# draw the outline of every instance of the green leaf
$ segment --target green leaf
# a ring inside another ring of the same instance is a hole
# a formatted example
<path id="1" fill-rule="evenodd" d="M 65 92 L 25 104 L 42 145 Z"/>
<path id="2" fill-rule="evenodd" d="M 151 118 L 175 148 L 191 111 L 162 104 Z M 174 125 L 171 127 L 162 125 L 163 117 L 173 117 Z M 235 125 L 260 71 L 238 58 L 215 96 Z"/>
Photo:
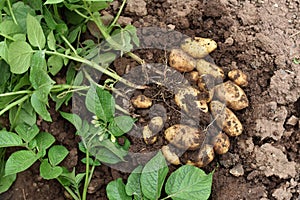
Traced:
<path id="1" fill-rule="evenodd" d="M 163 184 L 168 172 L 168 169 L 167 164 L 164 157 L 161 152 L 162 151 L 159 151 L 156 156 L 155 156 L 147 163 L 143 169 L 141 176 L 141 186 L 143 194 L 148 198 L 152 200 L 156 200 L 160 197 Z"/>
<path id="2" fill-rule="evenodd" d="M 0 61 L 0 93 L 2 93 L 6 92 L 8 88 L 7 88 L 10 83 L 9 78 L 10 80 L 11 75 L 10 71 L 9 66 L 5 61 L 1 60 Z M 1 98 L 0 103 L 4 101 L 3 99 L 5 98 Z M 0 50 L 0 55 L 1 53 L 1 48 Z"/>
<path id="3" fill-rule="evenodd" d="M 64 112 L 60 112 L 61 116 L 67 120 L 72 124 L 75 126 L 76 130 L 80 130 L 82 126 L 82 121 L 80 117 L 77 114 L 73 114 Z"/>
<path id="4" fill-rule="evenodd" d="M 17 41 L 12 43 L 11 43 L 8 50 L 8 62 L 11 68 L 10 68 L 12 73 L 19 74 L 21 74 L 27 71 L 30 65 L 32 54 L 33 56 L 33 51 L 30 45 L 27 43 L 23 41 Z"/>
<path id="5" fill-rule="evenodd" d="M 49 163 L 47 159 L 44 159 L 41 164 L 40 167 L 40 173 L 41 177 L 42 177 L 47 180 L 54 179 L 61 175 L 63 172 L 63 171 L 62 167 L 56 166 L 52 167 Z"/>
<path id="6" fill-rule="evenodd" d="M 0 133 L 0 148 L 5 147 L 21 146 L 23 143 L 21 137 L 14 133 L 3 130 L 1 130 Z"/>
<path id="7" fill-rule="evenodd" d="M 8 35 L 12 35 L 17 33 L 21 33 L 22 31 L 21 27 L 16 24 L 11 20 L 4 20 L 4 21 L 0 23 L 0 32 L 3 34 Z"/>
<path id="8" fill-rule="evenodd" d="M 15 129 L 19 136 L 23 137 L 22 138 L 25 142 L 29 142 L 39 133 L 39 129 L 37 125 L 35 124 L 32 126 L 28 125 L 24 123 L 23 124 L 19 124 Z"/>
<path id="9" fill-rule="evenodd" d="M 29 14 L 27 16 L 27 33 L 28 39 L 31 45 L 35 47 L 38 47 L 41 51 L 45 46 L 46 41 L 44 33 L 39 21 L 34 17 Z"/>
<path id="10" fill-rule="evenodd" d="M 63 62 L 63 58 L 59 56 L 53 55 L 51 56 L 50 56 L 48 60 L 48 65 L 49 71 L 54 77 L 62 68 L 64 63 Z"/>
<path id="11" fill-rule="evenodd" d="M 32 106 L 34 109 L 45 121 L 52 122 L 52 120 L 50 114 L 47 109 L 46 106 L 46 104 L 39 100 L 39 99 L 36 93 L 33 93 L 31 97 L 31 102 Z"/>
<path id="12" fill-rule="evenodd" d="M 90 112 L 94 113 L 97 117 L 105 122 L 107 122 L 112 118 L 113 118 L 115 110 L 115 101 L 113 97 L 108 91 L 101 89 L 95 85 L 91 85 L 90 89 L 88 90 L 85 102 L 87 108 Z"/>
<path id="13" fill-rule="evenodd" d="M 56 49 L 56 41 L 55 37 L 53 33 L 53 31 L 52 31 L 48 34 L 47 38 L 47 42 L 49 49 L 55 51 Z"/>
<path id="14" fill-rule="evenodd" d="M 105 139 L 98 144 L 98 146 L 101 146 L 105 148 L 101 148 L 97 147 L 99 150 L 95 156 L 101 161 L 108 163 L 114 163 L 122 161 L 125 161 L 124 158 L 127 154 L 128 152 L 121 148 L 115 145 L 117 144 L 114 143 L 110 141 L 112 140 L 106 139 Z M 117 159 L 109 159 L 112 158 L 115 157 L 119 158 Z M 107 158 L 106 162 L 102 159 Z M 112 154 L 114 155 L 110 155 L 111 154 Z M 114 156 L 112 157 L 110 156 Z M 110 152 L 112 153 L 109 153 Z"/>
<path id="15" fill-rule="evenodd" d="M 17 34 L 13 35 L 13 37 L 15 40 L 16 41 L 24 41 L 25 43 L 26 39 L 26 35 L 24 34 Z"/>
<path id="16" fill-rule="evenodd" d="M 26 33 L 26 27 L 27 15 L 29 14 L 33 16 L 35 15 L 35 10 L 33 9 L 29 6 L 24 4 L 24 2 L 20 1 L 18 1 L 12 5 L 12 9 L 18 24 L 21 27 L 22 33 Z"/>
<path id="17" fill-rule="evenodd" d="M 18 109 L 20 109 L 16 106 L 9 110 L 9 120 L 12 127 L 13 128 L 15 127 L 13 126 L 20 124 L 25 123 L 29 125 L 34 125 L 36 122 L 36 114 L 29 100 L 27 100 L 22 106 L 19 112 Z"/>
<path id="18" fill-rule="evenodd" d="M 65 159 L 65 158 L 69 153 L 69 152 L 64 146 L 60 145 L 56 145 L 52 146 L 49 150 L 48 154 L 49 160 L 52 166 L 56 166 L 57 165 Z"/>
<path id="19" fill-rule="evenodd" d="M 12 185 L 15 181 L 17 176 L 15 175 L 17 174 L 12 174 L 7 176 L 1 177 L 0 175 L 0 194 L 1 194 L 7 191 Z"/>
<path id="20" fill-rule="evenodd" d="M 106 190 L 107 195 L 109 200 L 132 200 L 132 198 L 126 194 L 125 189 L 125 185 L 122 180 L 121 178 L 116 179 L 118 180 L 112 181 L 107 185 Z"/>
<path id="21" fill-rule="evenodd" d="M 132 171 L 128 178 L 127 183 L 125 188 L 126 192 L 127 195 L 131 196 L 135 195 L 133 196 L 137 199 L 142 199 L 141 183 L 140 180 L 141 175 L 143 167 L 140 165 Z"/>
<path id="22" fill-rule="evenodd" d="M 0 42 L 0 57 L 4 59 L 6 63 L 7 61 L 8 63 L 8 49 L 7 45 L 5 41 L 1 41 L 3 42 Z"/>
<path id="23" fill-rule="evenodd" d="M 55 141 L 55 140 L 54 136 L 49 133 L 45 132 L 42 132 L 38 134 L 34 139 L 36 140 L 37 146 L 39 151 L 48 149 Z"/>
<path id="24" fill-rule="evenodd" d="M 197 199 L 202 199 L 204 200 L 209 198 L 211 192 L 212 180 L 213 173 L 206 175 L 204 171 L 196 167 L 188 165 L 184 165 L 171 174 L 166 183 L 165 190 L 168 195 L 172 197 L 172 199 L 176 200 Z"/>
<path id="25" fill-rule="evenodd" d="M 11 154 L 6 163 L 5 168 L 5 176 L 18 173 L 23 171 L 27 169 L 36 162 L 39 158 L 38 156 L 31 151 L 29 150 L 21 150 L 16 152 L 15 152 L 12 154 Z"/>
<path id="26" fill-rule="evenodd" d="M 120 136 L 130 131 L 132 128 L 134 124 L 135 120 L 129 116 L 117 116 L 119 117 L 115 117 L 111 123 L 110 122 L 109 129 L 114 136 Z"/>
<path id="27" fill-rule="evenodd" d="M 46 6 L 43 6 L 44 19 L 45 19 L 47 26 L 50 30 L 55 30 L 55 29 L 57 25 L 57 24 L 53 17 L 51 12 L 50 12 Z"/>
<path id="28" fill-rule="evenodd" d="M 65 0 L 48 0 L 44 3 L 47 4 L 57 4 L 62 2 Z"/>

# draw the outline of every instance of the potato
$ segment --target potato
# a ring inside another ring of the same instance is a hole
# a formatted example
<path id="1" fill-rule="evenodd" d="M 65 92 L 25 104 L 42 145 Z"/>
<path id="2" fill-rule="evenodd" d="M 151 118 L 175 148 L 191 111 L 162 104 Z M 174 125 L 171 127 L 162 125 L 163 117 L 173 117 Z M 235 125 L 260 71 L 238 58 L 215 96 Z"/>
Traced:
<path id="1" fill-rule="evenodd" d="M 237 85 L 231 81 L 228 81 L 226 82 L 216 86 L 215 89 L 215 94 L 218 99 L 223 102 L 225 102 L 228 107 L 234 110 L 240 110 L 248 106 L 249 104 L 248 99 L 244 91 Z"/>
<path id="2" fill-rule="evenodd" d="M 196 128 L 181 124 L 177 124 L 172 126 L 165 130 L 164 135 L 166 140 L 173 145 L 180 149 L 185 149 L 194 150 L 200 147 L 205 138 L 205 135 Z"/>
<path id="3" fill-rule="evenodd" d="M 235 69 L 230 71 L 229 71 L 228 75 L 229 79 L 230 79 L 236 84 L 241 87 L 246 87 L 248 84 L 248 80 L 247 75 L 240 70 L 239 69 Z"/>
<path id="4" fill-rule="evenodd" d="M 218 126 L 229 136 L 237 136 L 243 133 L 243 127 L 241 123 L 234 113 L 223 104 L 221 102 L 217 101 L 212 101 L 210 104 L 210 109 L 213 116 L 216 120 Z"/>
<path id="5" fill-rule="evenodd" d="M 134 97 L 131 101 L 134 107 L 139 108 L 148 108 L 152 106 L 152 100 L 144 95 L 139 95 L 135 97 Z"/>
<path id="6" fill-rule="evenodd" d="M 205 93 L 207 98 L 206 99 L 207 102 L 210 102 L 212 99 L 214 95 L 215 78 L 211 75 L 207 74 L 204 74 L 200 76 L 198 80 L 198 86 L 201 92 Z"/>
<path id="7" fill-rule="evenodd" d="M 150 121 L 148 125 L 144 126 L 143 131 L 143 138 L 146 144 L 152 144 L 156 142 L 157 140 L 157 134 L 161 131 L 164 126 L 164 122 L 162 117 L 156 116 L 158 117 L 153 117 Z"/>
<path id="8" fill-rule="evenodd" d="M 199 99 L 200 95 L 200 91 L 190 86 L 186 86 L 188 87 L 181 88 L 176 92 L 175 97 L 175 103 L 185 112 L 193 116 L 196 115 L 200 114 L 199 113 L 198 111 L 200 110 L 205 113 L 209 112 L 208 111 L 208 107 L 207 104 L 205 100 L 201 100 Z"/>
<path id="9" fill-rule="evenodd" d="M 188 72 L 192 71 L 195 67 L 196 65 L 195 60 L 183 51 L 180 49 L 173 49 L 170 54 L 169 58 L 169 62 L 170 66 L 174 68 L 180 72 Z"/>
<path id="10" fill-rule="evenodd" d="M 215 153 L 219 154 L 223 154 L 227 153 L 230 147 L 230 142 L 229 137 L 225 134 L 221 132 L 213 138 L 213 146 Z"/>
<path id="11" fill-rule="evenodd" d="M 166 145 L 161 148 L 161 149 L 164 156 L 169 163 L 176 165 L 180 165 L 181 163 L 179 157 L 175 154 L 177 153 L 172 152 L 172 147 L 171 149 L 170 145 Z"/>
<path id="12" fill-rule="evenodd" d="M 190 72 L 185 74 L 185 78 L 186 78 L 193 84 L 197 83 L 199 78 L 199 73 L 196 71 L 192 71 Z"/>
<path id="13" fill-rule="evenodd" d="M 195 155 L 194 161 L 189 160 L 186 164 L 193 165 L 199 167 L 204 167 L 208 165 L 214 158 L 215 155 L 214 152 L 213 146 L 208 144 L 205 144 L 203 147 L 196 152 L 196 157 Z"/>
<path id="14" fill-rule="evenodd" d="M 190 55 L 195 58 L 203 58 L 213 51 L 217 48 L 217 43 L 211 39 L 198 37 L 195 37 L 193 41 L 191 38 L 184 39 L 186 40 L 181 45 L 181 49 Z"/>
<path id="15" fill-rule="evenodd" d="M 209 74 L 218 79 L 220 79 L 219 82 L 224 79 L 225 75 L 224 76 L 224 71 L 219 67 L 218 66 L 203 59 L 198 59 L 196 62 L 196 69 L 199 73 L 201 75 L 205 74 Z"/>

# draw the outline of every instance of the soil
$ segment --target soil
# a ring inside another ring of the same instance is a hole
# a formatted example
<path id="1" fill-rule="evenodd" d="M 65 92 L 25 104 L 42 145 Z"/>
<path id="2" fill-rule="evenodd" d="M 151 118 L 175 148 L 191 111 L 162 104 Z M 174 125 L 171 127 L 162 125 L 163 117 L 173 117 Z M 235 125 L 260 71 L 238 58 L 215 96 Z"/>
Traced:
<path id="1" fill-rule="evenodd" d="M 212 192 L 210 199 L 215 200 L 231 199 L 264 200 L 300 200 L 300 65 L 293 63 L 293 58 L 300 58 L 300 0 L 245 0 L 241 1 L 233 0 L 190 0 L 184 1 L 162 0 L 128 0 L 128 5 L 122 15 L 122 21 L 131 22 L 136 28 L 154 26 L 162 28 L 172 29 L 191 37 L 195 36 L 213 38 L 218 44 L 218 48 L 210 55 L 215 63 L 223 69 L 226 75 L 231 69 L 240 69 L 249 76 L 249 85 L 244 90 L 250 102 L 248 107 L 235 113 L 245 127 L 242 135 L 231 139 L 231 147 L 227 154 L 218 157 L 203 170 L 209 172 L 215 169 Z M 17 180 L 9 191 L 0 196 L 1 199 L 25 200 L 46 199 L 69 199 L 68 195 L 57 181 L 45 181 L 39 175 L 39 165 L 35 164 L 28 170 L 19 174 Z M 71 170 L 74 166 L 81 173 L 84 169 L 84 165 L 80 161 L 83 156 L 77 148 L 77 144 L 80 139 L 74 136 L 75 131 L 74 127 L 62 119 L 54 109 L 53 103 L 50 110 L 54 122 L 50 124 L 40 120 L 39 125 L 42 130 L 52 133 L 57 138 L 57 143 L 65 145 L 71 152 L 62 164 Z M 104 165 L 96 168 L 89 191 L 88 199 L 106 199 L 105 188 L 108 182 L 120 177 L 126 180 L 129 174 Z M 168 120 L 164 128 L 178 122 L 178 108 L 174 102 L 172 93 L 163 87 L 154 86 L 149 89 L 142 91 L 135 91 L 134 96 L 141 93 L 155 99 L 154 104 L 163 107 L 166 111 Z M 142 139 L 134 139 L 134 133 L 128 135 L 132 142 L 131 152 L 149 152 L 160 148 L 162 144 L 166 143 L 162 137 L 158 137 L 158 142 L 151 146 L 146 145 Z M 147 61 L 164 63 L 166 59 L 165 53 L 160 50 L 138 50 L 137 54 Z M 117 72 L 121 75 L 128 71 L 128 67 L 134 69 L 138 64 L 126 56 L 115 61 L 114 66 Z M 137 116 L 141 116 L 138 123 L 142 125 L 146 125 L 151 113 L 149 109 L 132 110 Z M 146 162 L 151 156 L 140 159 L 131 158 L 132 166 Z M 107 12 L 116 14 L 119 3 L 115 1 Z M 203 124 L 199 125 L 205 127 L 209 121 L 203 120 Z M 176 166 L 170 165 L 170 171 L 175 170 Z M 64 107 L 63 111 L 70 111 L 70 107 Z M 155 33 L 151 41 L 156 42 Z M 202 118 L 208 119 L 207 115 Z"/>

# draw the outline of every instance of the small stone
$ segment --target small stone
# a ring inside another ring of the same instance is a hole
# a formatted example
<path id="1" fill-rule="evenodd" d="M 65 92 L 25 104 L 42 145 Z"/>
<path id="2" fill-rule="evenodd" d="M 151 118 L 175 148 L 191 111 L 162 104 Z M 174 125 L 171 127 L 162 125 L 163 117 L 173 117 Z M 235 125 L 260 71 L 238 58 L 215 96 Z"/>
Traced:
<path id="1" fill-rule="evenodd" d="M 230 172 L 232 175 L 237 177 L 245 175 L 244 174 L 244 170 L 242 165 L 240 164 L 237 165 L 230 170 Z"/>
<path id="2" fill-rule="evenodd" d="M 126 10 L 130 12 L 130 13 L 134 13 L 138 16 L 146 16 L 148 14 L 147 9 L 147 3 L 143 0 L 128 0 L 127 3 Z"/>
<path id="3" fill-rule="evenodd" d="M 120 16 L 117 22 L 119 23 L 117 24 L 121 24 L 119 25 L 124 26 L 132 23 L 133 19 L 129 17 Z"/>
<path id="4" fill-rule="evenodd" d="M 299 118 L 293 115 L 287 120 L 286 124 L 289 125 L 294 126 L 298 123 L 299 119 Z"/>
<path id="5" fill-rule="evenodd" d="M 174 30 L 176 26 L 172 24 L 169 24 L 167 25 L 168 29 L 173 30 Z"/>

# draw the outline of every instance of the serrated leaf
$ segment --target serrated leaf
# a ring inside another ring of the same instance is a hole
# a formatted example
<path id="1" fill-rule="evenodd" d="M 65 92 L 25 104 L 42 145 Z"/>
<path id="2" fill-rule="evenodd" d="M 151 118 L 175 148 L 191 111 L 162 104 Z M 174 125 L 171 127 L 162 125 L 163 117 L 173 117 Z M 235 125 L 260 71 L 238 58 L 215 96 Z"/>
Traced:
<path id="1" fill-rule="evenodd" d="M 29 14 L 28 13 L 26 21 L 27 23 L 27 33 L 28 39 L 31 45 L 35 47 L 37 47 L 41 50 L 45 47 L 46 39 L 42 28 L 39 21 L 34 17 Z"/>
<path id="2" fill-rule="evenodd" d="M 48 0 L 44 3 L 47 4 L 57 4 L 62 2 L 65 0 Z"/>
<path id="3" fill-rule="evenodd" d="M 15 152 L 12 154 L 11 154 L 6 163 L 5 168 L 5 176 L 11 175 L 12 174 L 16 174 L 23 171 L 27 169 L 36 162 L 39 158 L 38 156 L 31 151 L 29 150 L 21 150 L 16 152 Z"/>
<path id="4" fill-rule="evenodd" d="M 60 112 L 61 116 L 67 120 L 72 124 L 75 126 L 76 130 L 80 130 L 82 126 L 82 121 L 80 117 L 77 114 L 73 114 L 64 112 Z"/>
<path id="5" fill-rule="evenodd" d="M 1 130 L 0 133 L 0 148 L 7 147 L 19 146 L 23 144 L 21 137 L 16 134 L 12 132 L 4 131 L 6 130 Z"/>
<path id="6" fill-rule="evenodd" d="M 141 166 L 139 166 L 133 170 L 129 176 L 127 180 L 127 183 L 125 187 L 126 193 L 127 195 L 132 196 L 134 195 L 135 198 L 140 199 L 142 198 L 141 184 L 140 179 L 143 167 Z"/>
<path id="7" fill-rule="evenodd" d="M 132 128 L 134 124 L 135 120 L 129 116 L 117 116 L 119 117 L 115 117 L 111 123 L 110 122 L 109 129 L 114 136 L 120 136 L 130 131 Z"/>
<path id="8" fill-rule="evenodd" d="M 45 150 L 49 148 L 55 141 L 55 140 L 54 136 L 49 133 L 45 132 L 42 132 L 40 133 L 34 138 L 36 141 L 39 152 L 41 150 Z"/>
<path id="9" fill-rule="evenodd" d="M 56 166 L 57 165 L 65 159 L 65 158 L 69 153 L 69 152 L 64 146 L 60 145 L 55 145 L 50 148 L 48 153 L 49 161 L 52 166 Z"/>
<path id="10" fill-rule="evenodd" d="M 54 77 L 62 68 L 64 63 L 63 62 L 63 58 L 59 56 L 53 55 L 49 57 L 47 64 L 48 64 L 49 71 Z"/>
<path id="11" fill-rule="evenodd" d="M 39 133 L 39 129 L 37 125 L 35 124 L 32 126 L 28 125 L 24 123 L 23 124 L 19 124 L 15 129 L 19 136 L 23 137 L 22 138 L 25 142 L 29 142 Z"/>
<path id="12" fill-rule="evenodd" d="M 11 43 L 8 49 L 8 64 L 9 62 L 11 72 L 17 74 L 21 74 L 27 71 L 30 65 L 31 60 L 33 53 L 33 51 L 30 45 L 27 43 L 23 41 L 18 41 Z"/>
<path id="13" fill-rule="evenodd" d="M 47 39 L 47 44 L 50 50 L 51 50 L 55 51 L 56 49 L 56 41 L 53 31 L 52 31 L 48 34 Z"/>
<path id="14" fill-rule="evenodd" d="M 1 177 L 1 174 L 0 177 L 0 194 L 1 194 L 7 191 L 12 185 L 16 179 L 17 175 L 16 177 L 16 174 L 12 174 L 7 176 Z"/>
<path id="15" fill-rule="evenodd" d="M 132 198 L 126 194 L 125 189 L 125 185 L 122 180 L 121 178 L 116 179 L 118 180 L 112 181 L 107 185 L 106 190 L 107 195 L 109 200 L 132 200 Z"/>
<path id="16" fill-rule="evenodd" d="M 41 164 L 40 167 L 40 173 L 41 177 L 42 177 L 47 180 L 54 179 L 61 175 L 63 173 L 63 169 L 62 168 L 58 166 L 54 166 L 54 167 L 50 165 L 47 159 L 44 159 Z"/>
<path id="17" fill-rule="evenodd" d="M 142 191 L 145 196 L 151 200 L 155 200 L 159 198 L 160 197 L 163 184 L 168 172 L 168 169 L 166 161 L 164 157 L 161 152 L 162 151 L 159 151 L 156 156 L 155 156 L 147 163 L 143 169 L 141 176 L 141 185 Z"/>
<path id="18" fill-rule="evenodd" d="M 34 109 L 45 121 L 52 122 L 52 120 L 49 112 L 48 111 L 46 107 L 46 104 L 39 100 L 39 99 L 36 93 L 33 93 L 31 97 L 31 104 Z"/>
<path id="19" fill-rule="evenodd" d="M 206 175 L 204 171 L 196 167 L 188 165 L 184 165 L 171 174 L 166 183 L 165 190 L 168 195 L 173 199 L 175 200 L 198 199 L 202 199 L 204 200 L 209 198 L 211 191 L 212 181 L 212 177 L 213 173 Z"/>

